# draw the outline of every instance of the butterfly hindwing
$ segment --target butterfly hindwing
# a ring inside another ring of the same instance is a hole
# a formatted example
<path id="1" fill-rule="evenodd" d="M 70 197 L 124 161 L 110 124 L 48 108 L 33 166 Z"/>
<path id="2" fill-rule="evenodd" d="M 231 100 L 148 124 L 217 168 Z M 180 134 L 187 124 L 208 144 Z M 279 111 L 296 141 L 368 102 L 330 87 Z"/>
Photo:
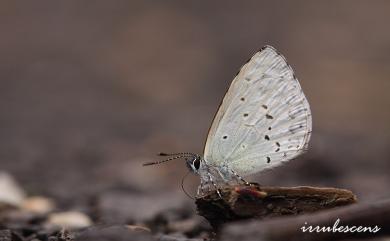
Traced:
<path id="1" fill-rule="evenodd" d="M 272 47 L 266 46 L 252 57 L 241 69 L 230 86 L 215 117 L 209 132 L 204 151 L 204 158 L 210 164 L 219 165 L 224 162 L 240 175 L 245 176 L 279 165 L 283 162 L 294 158 L 304 151 L 310 138 L 312 125 L 310 108 L 308 102 L 292 69 L 287 63 L 284 57 Z"/>

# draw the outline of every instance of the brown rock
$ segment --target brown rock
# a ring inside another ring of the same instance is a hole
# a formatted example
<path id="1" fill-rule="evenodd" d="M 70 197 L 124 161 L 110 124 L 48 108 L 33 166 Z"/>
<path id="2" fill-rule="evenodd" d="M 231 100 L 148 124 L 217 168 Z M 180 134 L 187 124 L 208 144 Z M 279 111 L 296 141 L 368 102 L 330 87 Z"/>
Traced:
<path id="1" fill-rule="evenodd" d="M 211 192 L 201 197 L 197 198 L 196 203 L 199 214 L 207 219 L 213 227 L 217 229 L 223 223 L 245 219 L 254 218 L 261 219 L 267 217 L 302 214 L 339 206 L 347 205 L 356 202 L 356 198 L 353 193 L 347 190 L 334 188 L 302 187 L 261 187 L 254 184 L 250 186 L 243 185 L 231 186 L 227 186 L 220 190 L 223 200 L 218 196 L 216 192 Z"/>

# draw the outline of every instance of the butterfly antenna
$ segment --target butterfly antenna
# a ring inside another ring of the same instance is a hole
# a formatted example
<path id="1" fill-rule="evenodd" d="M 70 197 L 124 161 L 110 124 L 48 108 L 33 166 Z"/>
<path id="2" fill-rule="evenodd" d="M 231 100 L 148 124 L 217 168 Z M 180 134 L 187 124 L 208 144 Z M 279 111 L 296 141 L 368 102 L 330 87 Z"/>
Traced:
<path id="1" fill-rule="evenodd" d="M 187 152 L 177 153 L 165 153 L 161 152 L 157 154 L 159 155 L 157 156 L 176 156 L 183 155 L 190 156 L 194 156 L 195 154 Z"/>
<path id="2" fill-rule="evenodd" d="M 143 163 L 143 166 L 146 166 L 159 164 L 169 161 L 177 159 L 187 157 L 185 156 L 174 156 L 176 157 L 169 158 L 164 160 L 152 162 Z"/>
<path id="3" fill-rule="evenodd" d="M 169 161 L 182 158 L 190 157 L 194 157 L 195 155 L 196 154 L 188 153 L 180 153 L 172 154 L 162 153 L 157 154 L 160 156 L 173 156 L 173 157 L 163 160 L 159 161 L 151 162 L 144 163 L 143 166 L 146 166 L 160 164 Z"/>
<path id="4" fill-rule="evenodd" d="M 184 185 L 184 181 L 185 179 L 191 171 L 188 171 L 183 177 L 181 183 L 181 187 L 183 191 L 186 195 L 187 196 L 192 199 L 194 200 L 195 198 L 193 197 L 185 190 Z"/>

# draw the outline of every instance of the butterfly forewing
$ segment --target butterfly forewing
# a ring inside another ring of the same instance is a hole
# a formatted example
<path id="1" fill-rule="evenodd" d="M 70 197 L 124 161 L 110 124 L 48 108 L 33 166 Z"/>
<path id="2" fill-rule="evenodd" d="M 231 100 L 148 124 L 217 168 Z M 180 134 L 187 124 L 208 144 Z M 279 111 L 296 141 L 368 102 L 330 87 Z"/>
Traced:
<path id="1" fill-rule="evenodd" d="M 219 166 L 224 162 L 242 177 L 279 165 L 283 162 L 294 158 L 305 150 L 309 141 L 312 126 L 311 121 L 311 114 L 308 102 L 292 69 L 287 63 L 284 57 L 272 47 L 266 46 L 252 57 L 242 68 L 231 84 L 214 119 L 207 138 L 204 153 L 204 157 L 208 164 Z"/>

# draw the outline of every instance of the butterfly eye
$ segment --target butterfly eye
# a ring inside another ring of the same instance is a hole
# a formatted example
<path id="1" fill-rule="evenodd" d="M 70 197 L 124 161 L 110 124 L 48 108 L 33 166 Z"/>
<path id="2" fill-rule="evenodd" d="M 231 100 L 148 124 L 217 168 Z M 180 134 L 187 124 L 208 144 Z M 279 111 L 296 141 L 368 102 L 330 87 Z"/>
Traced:
<path id="1" fill-rule="evenodd" d="M 197 158 L 193 161 L 193 165 L 196 169 L 197 171 L 199 169 L 200 165 L 200 160 L 201 159 Z"/>

